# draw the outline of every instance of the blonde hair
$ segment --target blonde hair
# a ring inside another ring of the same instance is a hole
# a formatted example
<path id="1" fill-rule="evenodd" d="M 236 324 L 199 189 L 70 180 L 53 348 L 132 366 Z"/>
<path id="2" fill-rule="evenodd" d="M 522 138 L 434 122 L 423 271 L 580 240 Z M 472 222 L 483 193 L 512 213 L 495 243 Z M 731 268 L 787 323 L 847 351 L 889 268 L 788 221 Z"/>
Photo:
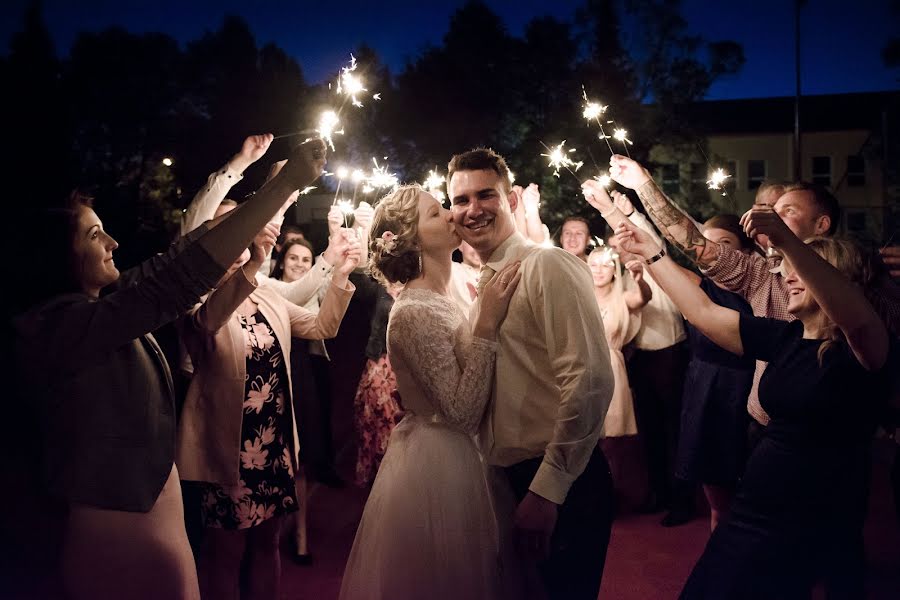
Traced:
<path id="1" fill-rule="evenodd" d="M 417 227 L 419 218 L 418 203 L 418 195 L 425 190 L 418 185 L 405 185 L 399 187 L 381 199 L 376 205 L 373 218 L 369 246 L 369 256 L 368 269 L 372 276 L 386 287 L 392 283 L 405 284 L 419 276 L 421 272 L 421 255 L 418 245 L 418 232 Z M 388 243 L 382 236 L 387 232 L 393 234 Z"/>
<path id="2" fill-rule="evenodd" d="M 852 282 L 860 286 L 867 298 L 871 300 L 871 293 L 874 273 L 861 250 L 856 244 L 848 240 L 822 237 L 809 238 L 806 243 L 810 248 Z M 846 340 L 841 329 L 828 319 L 825 331 L 827 338 L 819 347 L 817 354 L 819 366 L 822 366 L 825 353 L 832 348 L 840 344 L 845 344 Z"/>

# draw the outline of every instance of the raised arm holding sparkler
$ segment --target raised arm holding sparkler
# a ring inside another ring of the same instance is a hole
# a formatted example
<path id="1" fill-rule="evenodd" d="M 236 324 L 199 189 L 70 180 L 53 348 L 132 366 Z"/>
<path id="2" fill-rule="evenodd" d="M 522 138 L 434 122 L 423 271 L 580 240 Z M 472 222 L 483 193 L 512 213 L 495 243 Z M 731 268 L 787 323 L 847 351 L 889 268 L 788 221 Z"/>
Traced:
<path id="1" fill-rule="evenodd" d="M 714 265 L 720 254 L 720 246 L 715 242 L 706 239 L 690 216 L 685 213 L 670 199 L 661 190 L 645 168 L 632 159 L 619 155 L 615 155 L 611 158 L 610 176 L 619 184 L 636 191 L 647 213 L 664 237 L 683 252 L 689 258 L 703 268 L 708 268 Z"/>

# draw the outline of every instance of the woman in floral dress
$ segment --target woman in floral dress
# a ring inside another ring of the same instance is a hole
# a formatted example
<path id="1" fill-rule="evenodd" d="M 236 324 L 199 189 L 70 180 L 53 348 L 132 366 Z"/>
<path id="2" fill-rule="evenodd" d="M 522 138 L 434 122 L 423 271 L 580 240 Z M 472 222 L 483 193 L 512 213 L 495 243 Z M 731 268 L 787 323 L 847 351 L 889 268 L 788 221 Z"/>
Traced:
<path id="1" fill-rule="evenodd" d="M 388 357 L 386 335 L 389 315 L 395 299 L 402 286 L 392 286 L 388 289 L 371 279 L 367 279 L 366 284 L 372 287 L 376 298 L 369 339 L 366 348 L 367 359 L 354 400 L 354 424 L 357 435 L 357 458 L 355 472 L 355 483 L 361 487 L 372 485 L 386 451 L 390 434 L 404 414 L 392 394 L 398 385 Z"/>
<path id="2" fill-rule="evenodd" d="M 179 424 L 177 458 L 184 479 L 203 482 L 202 512 L 207 534 L 197 561 L 202 597 L 218 599 L 279 598 L 279 532 L 283 515 L 297 510 L 293 476 L 297 469 L 299 440 L 291 403 L 291 372 L 285 357 L 290 355 L 291 338 L 324 339 L 335 337 L 354 288 L 346 278 L 359 261 L 359 242 L 350 243 L 335 271 L 318 315 L 292 304 L 264 285 L 257 288 L 255 275 L 277 237 L 278 227 L 270 223 L 257 237 L 245 265 L 240 259 L 232 268 L 232 273 L 182 321 L 183 338 L 196 368 Z M 246 578 L 239 584 L 242 562 L 246 562 Z"/>

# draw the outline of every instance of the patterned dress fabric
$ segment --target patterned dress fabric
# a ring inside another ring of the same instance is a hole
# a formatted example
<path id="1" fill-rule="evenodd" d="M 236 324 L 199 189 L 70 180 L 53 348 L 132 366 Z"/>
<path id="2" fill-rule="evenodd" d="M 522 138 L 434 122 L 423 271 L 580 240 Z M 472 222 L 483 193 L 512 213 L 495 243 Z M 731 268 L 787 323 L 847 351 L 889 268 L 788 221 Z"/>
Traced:
<path id="1" fill-rule="evenodd" d="M 258 525 L 268 519 L 297 510 L 291 455 L 291 417 L 286 366 L 281 348 L 270 326 L 261 313 L 257 312 L 249 316 L 238 315 L 245 341 L 247 378 L 244 393 L 240 461 L 240 482 L 234 486 L 205 483 L 202 497 L 203 519 L 206 526 L 234 530 L 244 529 Z"/>
<path id="2" fill-rule="evenodd" d="M 368 359 L 363 372 L 354 400 L 354 422 L 357 433 L 358 446 L 355 479 L 358 486 L 369 486 L 374 480 L 386 451 L 391 432 L 402 417 L 403 413 L 393 396 L 397 383 L 386 353 L 376 360 Z"/>

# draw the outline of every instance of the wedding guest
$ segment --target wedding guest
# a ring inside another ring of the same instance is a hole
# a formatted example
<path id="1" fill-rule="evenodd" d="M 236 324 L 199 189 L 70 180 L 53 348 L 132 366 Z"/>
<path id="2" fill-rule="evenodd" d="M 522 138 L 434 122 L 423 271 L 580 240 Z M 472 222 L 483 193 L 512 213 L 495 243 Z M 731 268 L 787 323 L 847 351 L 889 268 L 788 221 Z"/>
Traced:
<path id="1" fill-rule="evenodd" d="M 644 257 L 652 274 L 696 327 L 716 344 L 737 355 L 763 359 L 769 362 L 759 387 L 759 399 L 772 419 L 750 457 L 730 512 L 713 533 L 682 592 L 681 598 L 758 598 L 807 597 L 817 579 L 824 578 L 830 598 L 864 598 L 862 528 L 867 505 L 870 444 L 879 406 L 886 399 L 889 338 L 884 323 L 865 295 L 878 293 L 870 284 L 861 253 L 849 242 L 818 237 L 804 244 L 772 209 L 754 209 L 744 220 L 747 235 L 765 234 L 786 260 L 785 281 L 789 289 L 788 310 L 798 319 L 791 322 L 747 316 L 712 302 L 649 237 L 626 221 L 616 228 L 625 248 Z M 613 168 L 611 174 L 615 180 L 620 170 Z"/>
<path id="2" fill-rule="evenodd" d="M 623 347 L 631 341 L 640 327 L 641 311 L 651 298 L 653 292 L 643 278 L 643 266 L 641 261 L 630 259 L 625 268 L 630 275 L 630 285 L 626 286 L 618 254 L 611 247 L 600 247 L 592 251 L 588 258 L 594 286 L 594 292 L 603 322 L 606 341 L 610 352 L 610 358 L 614 379 L 614 393 L 604 422 L 600 444 L 608 458 L 613 477 L 613 483 L 619 496 L 633 499 L 638 502 L 641 494 L 646 493 L 645 484 L 635 476 L 646 468 L 640 448 L 631 387 L 626 370 Z"/>
<path id="3" fill-rule="evenodd" d="M 282 174 L 263 188 L 233 215 L 210 230 L 203 226 L 173 246 L 166 255 L 156 257 L 121 275 L 112 260 L 117 245 L 93 210 L 83 202 L 48 211 L 40 217 L 47 239 L 37 250 L 46 252 L 47 262 L 63 260 L 65 268 L 48 273 L 27 287 L 34 307 L 16 320 L 17 346 L 21 371 L 34 385 L 29 392 L 39 414 L 44 474 L 48 490 L 69 505 L 62 555 L 62 577 L 70 598 L 199 598 L 194 560 L 186 537 L 178 471 L 174 464 L 175 422 L 173 392 L 167 364 L 149 332 L 178 317 L 215 284 L 294 189 L 308 185 L 320 175 L 324 166 L 325 146 L 319 139 L 296 149 Z"/>
<path id="4" fill-rule="evenodd" d="M 203 512 L 207 531 L 198 562 L 201 592 L 209 598 L 280 598 L 279 532 L 283 516 L 298 509 L 293 476 L 298 470 L 299 441 L 291 397 L 290 349 L 292 336 L 308 339 L 334 338 L 354 289 L 346 277 L 359 260 L 358 244 L 351 246 L 338 263 L 318 314 L 291 304 L 267 286 L 259 286 L 255 276 L 277 239 L 278 226 L 270 222 L 258 235 L 250 251 L 233 264 L 233 273 L 182 321 L 182 336 L 191 354 L 195 369 L 178 429 L 177 462 L 185 479 L 204 483 Z M 246 575 L 241 586 L 241 565 L 246 560 Z"/>

